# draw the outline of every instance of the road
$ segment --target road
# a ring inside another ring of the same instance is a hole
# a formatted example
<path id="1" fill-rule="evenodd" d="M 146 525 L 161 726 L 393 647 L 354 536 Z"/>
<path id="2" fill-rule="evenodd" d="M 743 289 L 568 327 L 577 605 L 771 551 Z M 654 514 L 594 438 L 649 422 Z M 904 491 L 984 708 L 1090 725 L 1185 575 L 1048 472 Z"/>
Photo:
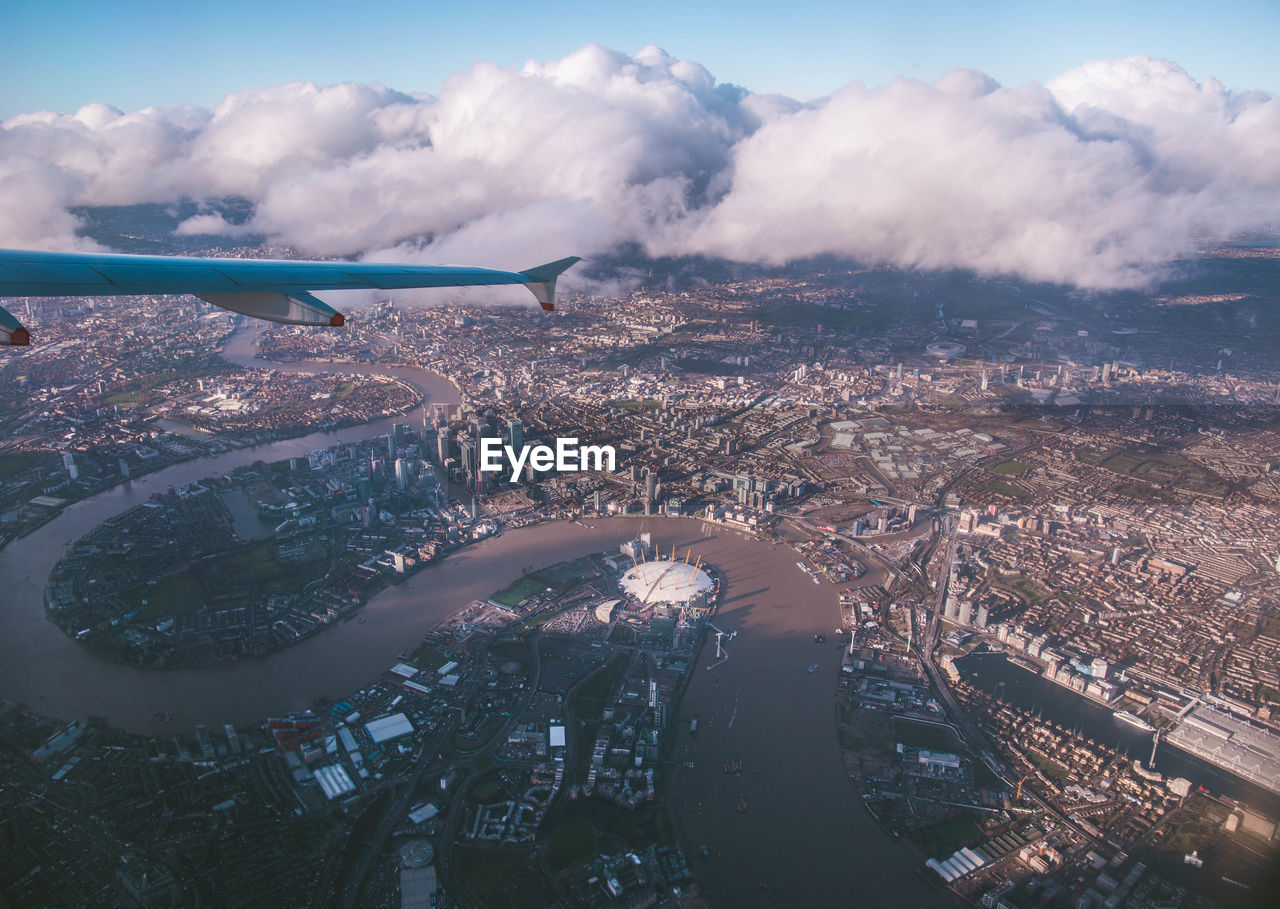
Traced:
<path id="1" fill-rule="evenodd" d="M 457 719 L 450 719 L 434 732 L 431 738 L 418 749 L 414 756 L 416 765 L 414 772 L 408 779 L 395 785 L 395 794 L 375 831 L 361 846 L 360 855 L 332 902 L 343 909 L 354 909 L 358 904 L 358 898 L 366 877 L 382 851 L 384 843 L 406 814 L 415 791 L 423 776 L 432 769 L 443 771 L 444 765 L 431 759 L 431 755 L 439 754 L 450 736 L 457 730 Z"/>
<path id="2" fill-rule="evenodd" d="M 949 577 L 957 549 L 958 517 L 949 514 L 944 520 L 946 529 L 945 556 L 940 569 L 928 625 L 920 645 L 920 654 L 924 668 L 948 715 L 960 730 L 970 748 L 988 767 L 991 771 L 1012 788 L 1017 782 L 1010 779 L 1009 770 L 996 749 L 958 703 L 934 661 L 934 654 L 938 641 Z M 1079 827 L 1027 787 L 1021 790 L 1040 810 L 1052 817 L 1063 826 L 1081 833 Z"/>

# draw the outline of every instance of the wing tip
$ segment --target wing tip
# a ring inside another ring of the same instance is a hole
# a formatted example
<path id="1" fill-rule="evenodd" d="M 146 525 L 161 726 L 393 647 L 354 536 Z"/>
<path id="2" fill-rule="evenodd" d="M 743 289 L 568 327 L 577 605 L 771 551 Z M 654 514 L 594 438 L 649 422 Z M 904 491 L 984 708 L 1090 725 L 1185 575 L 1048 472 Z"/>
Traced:
<path id="1" fill-rule="evenodd" d="M 579 256 L 571 256 L 556 261 L 547 263 L 525 270 L 520 273 L 528 279 L 530 283 L 541 283 L 554 282 L 559 275 L 582 260 Z"/>
<path id="2" fill-rule="evenodd" d="M 343 327 L 345 324 L 345 316 L 340 313 L 334 313 L 330 318 L 329 326 L 334 327 Z"/>
<path id="3" fill-rule="evenodd" d="M 525 284 L 538 301 L 544 311 L 555 311 L 554 301 L 557 279 L 566 270 L 581 261 L 581 257 L 572 256 L 520 272 L 519 274 L 526 279 Z"/>
<path id="4" fill-rule="evenodd" d="M 29 331 L 10 313 L 0 306 L 0 345 L 11 346 L 27 346 L 30 342 Z"/>

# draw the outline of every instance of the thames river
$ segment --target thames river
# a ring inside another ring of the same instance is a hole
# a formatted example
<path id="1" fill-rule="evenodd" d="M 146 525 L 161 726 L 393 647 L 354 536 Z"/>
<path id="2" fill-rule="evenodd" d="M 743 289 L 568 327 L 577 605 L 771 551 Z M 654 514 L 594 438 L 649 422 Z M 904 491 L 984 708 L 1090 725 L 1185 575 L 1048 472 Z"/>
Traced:
<path id="1" fill-rule="evenodd" d="M 793 551 L 687 518 L 594 518 L 586 525 L 563 522 L 516 530 L 465 548 L 374 597 L 360 612 L 366 622 L 340 622 L 301 642 L 265 657 L 194 670 L 143 670 L 105 661 L 89 653 L 44 618 L 42 586 L 67 545 L 109 517 L 144 502 L 152 493 L 259 460 L 273 460 L 390 431 L 391 420 L 261 446 L 170 467 L 71 506 L 53 521 L 0 552 L 0 584 L 8 593 L 0 618 L 0 696 L 65 720 L 95 715 L 134 733 L 157 734 L 225 723 L 244 725 L 312 705 L 318 697 L 338 698 L 375 680 L 432 627 L 472 600 L 488 596 L 524 571 L 614 547 L 646 529 L 661 546 L 692 550 L 721 572 L 725 584 L 716 626 L 738 634 L 727 645 L 729 659 L 712 668 L 715 642 L 703 647 L 682 706 L 670 792 L 680 835 L 708 895 L 716 905 L 831 905 L 852 900 L 924 905 L 948 902 L 917 875 L 918 862 L 906 848 L 886 836 L 864 809 L 845 776 L 833 721 L 839 654 L 836 644 L 814 645 L 815 632 L 831 633 L 839 621 L 836 588 L 799 571 Z M 253 331 L 237 334 L 226 352 L 233 361 L 265 368 L 397 375 L 417 386 L 433 403 L 456 403 L 457 390 L 441 376 L 410 369 L 363 368 L 349 364 L 275 364 L 251 360 Z M 721 772 L 724 760 L 742 760 L 743 772 L 732 777 Z M 689 737 L 687 717 L 699 716 L 698 736 Z M 713 853 L 708 861 L 695 858 L 702 844 Z M 155 722 L 156 713 L 173 714 L 170 725 Z M 421 413 L 407 418 L 421 426 Z"/>

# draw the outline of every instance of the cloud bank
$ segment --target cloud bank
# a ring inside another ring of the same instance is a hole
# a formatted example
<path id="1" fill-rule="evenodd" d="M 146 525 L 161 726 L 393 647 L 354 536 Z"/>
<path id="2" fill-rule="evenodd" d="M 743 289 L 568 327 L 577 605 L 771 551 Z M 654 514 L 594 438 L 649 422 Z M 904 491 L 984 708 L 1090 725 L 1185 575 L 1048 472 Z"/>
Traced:
<path id="1" fill-rule="evenodd" d="M 650 47 L 631 57 L 591 45 L 562 59 L 511 70 L 483 62 L 447 80 L 438 96 L 401 93 L 379 85 L 297 83 L 231 93 L 213 110 L 191 107 L 123 112 L 95 103 L 70 116 L 44 112 L 18 115 L 0 125 L 0 246 L 78 249 L 74 207 L 243 196 L 256 206 L 247 225 L 230 225 L 215 214 L 200 214 L 180 225 L 181 234 L 259 235 L 309 254 L 523 267 L 569 254 L 600 255 L 633 244 L 653 255 L 711 255 L 739 261 L 778 263 L 825 253 L 902 267 L 959 268 L 1100 289 L 1144 286 L 1203 240 L 1280 227 L 1280 100 L 1259 92 L 1229 92 L 1213 79 L 1197 82 L 1172 62 L 1142 57 L 1090 63 L 1044 84 L 1004 87 L 978 71 L 954 71 L 931 84 L 902 78 L 883 86 L 852 85 L 807 105 L 717 82 L 705 68 Z"/>

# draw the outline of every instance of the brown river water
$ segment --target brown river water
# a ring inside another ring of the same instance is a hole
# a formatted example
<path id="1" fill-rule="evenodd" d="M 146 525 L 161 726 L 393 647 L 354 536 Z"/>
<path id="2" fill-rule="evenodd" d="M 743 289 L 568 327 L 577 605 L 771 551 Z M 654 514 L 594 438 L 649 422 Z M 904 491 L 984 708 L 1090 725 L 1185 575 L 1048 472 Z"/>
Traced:
<path id="1" fill-rule="evenodd" d="M 76 504 L 36 532 L 0 550 L 0 697 L 63 719 L 103 716 L 114 726 L 146 735 L 229 723 L 244 725 L 312 705 L 318 697 L 339 698 L 373 681 L 432 627 L 472 600 L 490 595 L 526 570 L 614 547 L 644 528 L 661 547 L 691 548 L 723 576 L 724 597 L 714 624 L 738 635 L 725 645 L 730 658 L 716 666 L 714 635 L 700 654 L 677 721 L 669 793 L 681 840 L 709 899 L 718 906 L 952 905 L 917 874 L 918 860 L 876 826 L 845 777 L 833 719 L 840 653 L 831 633 L 838 623 L 837 587 L 815 583 L 796 566 L 795 552 L 690 518 L 594 518 L 585 525 L 563 522 L 508 532 L 457 552 L 375 597 L 360 611 L 365 623 L 342 622 L 268 657 L 194 670 L 141 670 L 96 658 L 45 619 L 41 594 L 46 578 L 68 544 L 104 520 L 147 500 L 152 493 L 262 459 L 273 460 L 390 431 L 392 419 L 267 445 L 170 467 Z M 238 332 L 226 348 L 229 360 L 283 370 L 390 374 L 405 378 L 436 403 L 456 403 L 457 391 L 445 378 L 426 371 L 336 364 L 282 364 L 251 360 L 255 330 Z M 724 760 L 742 760 L 741 775 L 724 775 Z M 814 645 L 815 632 L 828 633 L 830 644 Z M 687 732 L 691 716 L 700 719 L 696 737 Z M 421 412 L 397 419 L 421 426 Z M 172 724 L 156 723 L 156 713 L 172 713 Z M 702 844 L 714 853 L 708 860 L 697 857 Z"/>

